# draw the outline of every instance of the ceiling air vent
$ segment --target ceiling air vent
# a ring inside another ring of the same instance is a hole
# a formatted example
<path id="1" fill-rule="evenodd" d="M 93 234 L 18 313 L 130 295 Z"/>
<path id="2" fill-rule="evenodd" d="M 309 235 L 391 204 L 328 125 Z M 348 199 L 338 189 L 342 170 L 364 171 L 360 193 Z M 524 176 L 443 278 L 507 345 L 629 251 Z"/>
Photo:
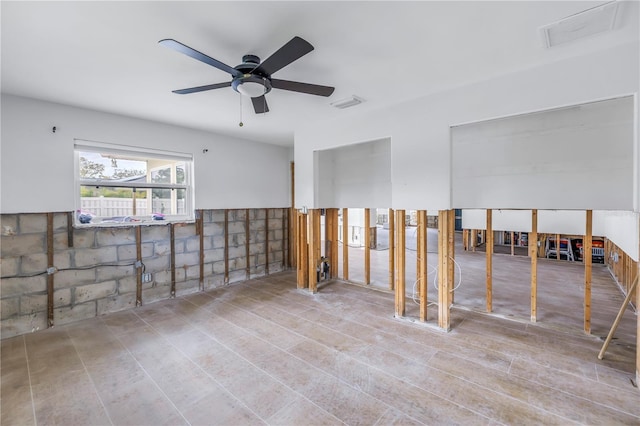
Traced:
<path id="1" fill-rule="evenodd" d="M 614 1 L 575 14 L 562 19 L 556 22 L 541 27 L 540 30 L 545 46 L 548 48 L 556 46 L 582 38 L 609 31 L 613 29 L 615 24 L 618 8 L 618 3 Z"/>
<path id="2" fill-rule="evenodd" d="M 330 105 L 337 108 L 342 109 L 348 108 L 359 104 L 363 102 L 364 102 L 364 100 L 354 95 L 351 96 L 351 97 L 333 102 Z"/>

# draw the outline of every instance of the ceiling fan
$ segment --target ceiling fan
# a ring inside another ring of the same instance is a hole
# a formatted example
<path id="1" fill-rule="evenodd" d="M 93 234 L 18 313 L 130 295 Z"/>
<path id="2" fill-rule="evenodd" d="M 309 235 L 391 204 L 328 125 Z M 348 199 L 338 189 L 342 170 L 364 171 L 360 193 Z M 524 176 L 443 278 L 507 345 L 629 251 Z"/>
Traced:
<path id="1" fill-rule="evenodd" d="M 313 50 L 313 46 L 302 38 L 296 36 L 261 63 L 258 56 L 248 54 L 243 56 L 242 63 L 234 67 L 229 66 L 173 39 L 159 40 L 160 44 L 184 54 L 228 73 L 232 76 L 232 81 L 177 90 L 172 91 L 178 94 L 186 94 L 222 88 L 231 86 L 237 92 L 251 98 L 256 114 L 269 112 L 265 96 L 273 88 L 327 97 L 333 93 L 334 87 L 325 86 L 286 80 L 273 79 L 271 75 Z"/>

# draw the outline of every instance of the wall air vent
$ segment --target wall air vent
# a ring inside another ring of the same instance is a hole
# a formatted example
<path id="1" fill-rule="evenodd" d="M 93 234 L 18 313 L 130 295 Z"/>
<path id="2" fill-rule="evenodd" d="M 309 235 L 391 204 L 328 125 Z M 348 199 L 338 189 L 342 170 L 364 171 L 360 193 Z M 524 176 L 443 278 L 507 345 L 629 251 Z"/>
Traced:
<path id="1" fill-rule="evenodd" d="M 549 48 L 573 41 L 578 39 L 613 30 L 615 25 L 618 12 L 618 2 L 615 1 L 591 8 L 567 17 L 553 23 L 540 27 L 540 30 L 544 45 Z"/>
<path id="2" fill-rule="evenodd" d="M 364 102 L 364 100 L 354 95 L 351 96 L 351 97 L 333 102 L 330 105 L 337 108 L 342 109 L 348 108 L 359 104 L 363 102 Z"/>

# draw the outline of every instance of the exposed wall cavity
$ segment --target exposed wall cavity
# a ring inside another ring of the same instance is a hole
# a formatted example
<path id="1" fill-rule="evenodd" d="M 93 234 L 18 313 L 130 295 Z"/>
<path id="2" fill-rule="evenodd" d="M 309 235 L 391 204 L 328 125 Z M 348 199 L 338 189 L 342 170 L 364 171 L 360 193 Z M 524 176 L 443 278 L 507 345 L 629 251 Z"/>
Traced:
<path id="1" fill-rule="evenodd" d="M 287 208 L 265 209 L 202 210 L 196 223 L 141 226 L 139 242 L 135 226 L 76 229 L 69 227 L 68 220 L 71 216 L 67 213 L 53 213 L 53 224 L 49 230 L 46 213 L 0 215 L 1 249 L 0 269 L 1 337 L 5 338 L 47 328 L 50 321 L 58 325 L 111 312 L 135 308 L 138 294 L 142 304 L 169 298 L 174 290 L 177 295 L 216 288 L 231 283 L 258 277 L 284 270 L 288 256 Z M 53 277 L 53 298 L 50 302 L 47 281 Z M 152 278 L 147 282 L 138 279 L 139 270 Z M 49 265 L 48 248 L 53 245 L 53 265 Z M 48 232 L 54 239 L 48 245 Z"/>

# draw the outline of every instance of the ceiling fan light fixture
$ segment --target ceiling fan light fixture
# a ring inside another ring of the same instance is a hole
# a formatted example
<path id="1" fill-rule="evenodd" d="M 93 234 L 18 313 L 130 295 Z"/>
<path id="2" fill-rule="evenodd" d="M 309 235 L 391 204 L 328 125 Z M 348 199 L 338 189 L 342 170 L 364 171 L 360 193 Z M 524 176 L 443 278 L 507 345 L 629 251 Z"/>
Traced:
<path id="1" fill-rule="evenodd" d="M 248 97 L 253 98 L 263 96 L 271 90 L 271 85 L 268 79 L 258 76 L 249 74 L 244 74 L 241 78 L 233 79 L 232 86 L 237 92 Z"/>

